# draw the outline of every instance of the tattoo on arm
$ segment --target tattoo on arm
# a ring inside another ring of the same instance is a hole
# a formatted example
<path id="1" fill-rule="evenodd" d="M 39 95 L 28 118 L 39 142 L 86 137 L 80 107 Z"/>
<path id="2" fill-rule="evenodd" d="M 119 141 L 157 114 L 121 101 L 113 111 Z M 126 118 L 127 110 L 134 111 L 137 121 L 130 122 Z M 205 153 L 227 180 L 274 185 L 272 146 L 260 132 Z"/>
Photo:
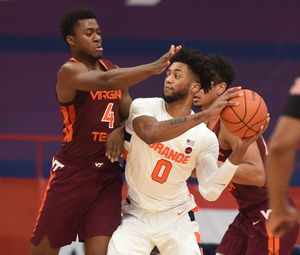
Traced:
<path id="1" fill-rule="evenodd" d="M 187 122 L 187 117 L 185 116 L 183 117 L 181 117 L 174 119 L 167 120 L 160 123 L 160 128 L 164 128 L 176 125 L 182 123 Z"/>
<path id="2" fill-rule="evenodd" d="M 187 122 L 187 118 L 185 115 L 184 117 L 180 117 L 175 119 L 169 120 L 169 123 L 171 126 L 186 122 Z"/>
<path id="3" fill-rule="evenodd" d="M 195 117 L 195 122 L 202 122 L 202 118 L 200 117 L 196 118 Z"/>

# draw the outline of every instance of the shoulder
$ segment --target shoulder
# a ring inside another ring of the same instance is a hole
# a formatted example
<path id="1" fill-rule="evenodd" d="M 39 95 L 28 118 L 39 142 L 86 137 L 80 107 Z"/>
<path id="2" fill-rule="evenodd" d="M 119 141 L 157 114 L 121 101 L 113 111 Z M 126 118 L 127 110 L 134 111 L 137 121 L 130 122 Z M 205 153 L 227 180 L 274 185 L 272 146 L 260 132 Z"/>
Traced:
<path id="1" fill-rule="evenodd" d="M 86 66 L 83 63 L 79 62 L 67 61 L 69 62 L 64 63 L 61 67 L 58 72 L 58 77 L 60 76 L 69 75 L 73 75 L 77 73 L 88 72 L 88 70 Z"/>
<path id="2" fill-rule="evenodd" d="M 147 105 L 151 107 L 152 106 L 157 106 L 161 104 L 163 100 L 162 98 L 137 98 L 133 100 L 132 104 L 133 106 L 142 105 Z"/>
<path id="3" fill-rule="evenodd" d="M 149 116 L 155 116 L 160 112 L 161 112 L 163 108 L 162 107 L 159 99 L 155 98 L 138 98 L 134 100 L 133 101 L 130 107 L 130 115 L 131 115 L 133 119 L 140 116 L 144 115 Z"/>
<path id="4" fill-rule="evenodd" d="M 217 141 L 217 137 L 215 133 L 206 126 L 205 123 L 202 123 L 196 126 L 196 130 L 198 138 L 202 140 L 202 142 L 207 141 L 207 142 L 214 141 L 214 142 Z"/>

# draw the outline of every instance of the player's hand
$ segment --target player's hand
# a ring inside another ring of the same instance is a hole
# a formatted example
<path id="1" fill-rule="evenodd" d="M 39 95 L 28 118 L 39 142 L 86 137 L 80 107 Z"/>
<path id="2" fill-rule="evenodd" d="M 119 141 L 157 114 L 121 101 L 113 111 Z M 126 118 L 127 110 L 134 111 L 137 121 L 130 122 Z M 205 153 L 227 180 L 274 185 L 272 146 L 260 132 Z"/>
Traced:
<path id="1" fill-rule="evenodd" d="M 297 222 L 300 223 L 300 215 L 296 208 L 293 207 L 287 204 L 287 205 L 283 207 L 278 210 L 273 209 L 270 215 L 270 217 L 268 221 L 268 226 L 270 230 L 274 235 L 278 236 L 282 236 L 292 229 Z"/>
<path id="2" fill-rule="evenodd" d="M 209 119 L 216 118 L 222 111 L 226 106 L 236 106 L 240 103 L 233 101 L 228 101 L 231 99 L 237 97 L 242 96 L 242 93 L 237 93 L 235 92 L 241 89 L 240 85 L 239 87 L 235 87 L 231 88 L 226 91 L 205 111 L 208 115 L 207 119 Z"/>
<path id="3" fill-rule="evenodd" d="M 106 150 L 106 155 L 111 161 L 112 162 L 118 161 L 120 157 L 123 157 L 124 153 L 124 138 L 125 136 L 124 131 L 124 127 L 118 127 L 111 132 L 107 138 L 105 146 Z"/>
<path id="4" fill-rule="evenodd" d="M 182 46 L 180 45 L 175 47 L 174 45 L 171 45 L 170 50 L 166 53 L 159 59 L 151 64 L 155 65 L 154 66 L 155 70 L 155 74 L 161 74 L 166 68 L 166 67 L 170 65 L 170 61 L 171 57 L 175 54 L 180 50 L 181 50 Z"/>

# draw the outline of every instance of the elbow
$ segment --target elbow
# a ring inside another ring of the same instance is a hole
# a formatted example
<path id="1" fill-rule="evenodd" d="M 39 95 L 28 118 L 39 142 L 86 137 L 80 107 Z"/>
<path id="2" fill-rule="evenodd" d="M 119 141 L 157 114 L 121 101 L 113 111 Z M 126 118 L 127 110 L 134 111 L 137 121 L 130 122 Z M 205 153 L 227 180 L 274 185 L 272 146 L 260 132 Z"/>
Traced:
<path id="1" fill-rule="evenodd" d="M 157 142 L 154 136 L 152 136 L 149 134 L 145 134 L 141 135 L 137 134 L 139 138 L 145 142 L 145 143 L 149 145 L 157 143 Z"/>
<path id="2" fill-rule="evenodd" d="M 205 190 L 200 187 L 198 187 L 199 189 L 200 194 L 202 195 L 205 200 L 209 201 L 213 202 L 211 201 L 216 201 L 219 197 L 221 194 L 222 193 L 218 190 L 213 188 L 210 188 Z"/>
<path id="3" fill-rule="evenodd" d="M 146 137 L 141 138 L 145 143 L 149 145 L 157 143 L 156 142 L 154 138 L 155 137 L 148 136 L 144 136 Z"/>

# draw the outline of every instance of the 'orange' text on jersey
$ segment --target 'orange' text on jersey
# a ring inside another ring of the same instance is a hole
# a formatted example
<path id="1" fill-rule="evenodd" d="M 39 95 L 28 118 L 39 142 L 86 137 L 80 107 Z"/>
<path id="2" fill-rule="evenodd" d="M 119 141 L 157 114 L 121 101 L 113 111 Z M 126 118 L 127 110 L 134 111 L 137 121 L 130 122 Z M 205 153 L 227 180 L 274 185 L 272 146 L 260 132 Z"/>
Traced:
<path id="1" fill-rule="evenodd" d="M 176 151 L 175 151 L 167 146 L 166 146 L 161 143 L 156 143 L 148 146 L 157 152 L 161 155 L 166 157 L 167 159 L 172 160 L 179 163 L 186 164 L 187 164 L 190 157 L 191 156 L 184 155 L 183 153 Z"/>

